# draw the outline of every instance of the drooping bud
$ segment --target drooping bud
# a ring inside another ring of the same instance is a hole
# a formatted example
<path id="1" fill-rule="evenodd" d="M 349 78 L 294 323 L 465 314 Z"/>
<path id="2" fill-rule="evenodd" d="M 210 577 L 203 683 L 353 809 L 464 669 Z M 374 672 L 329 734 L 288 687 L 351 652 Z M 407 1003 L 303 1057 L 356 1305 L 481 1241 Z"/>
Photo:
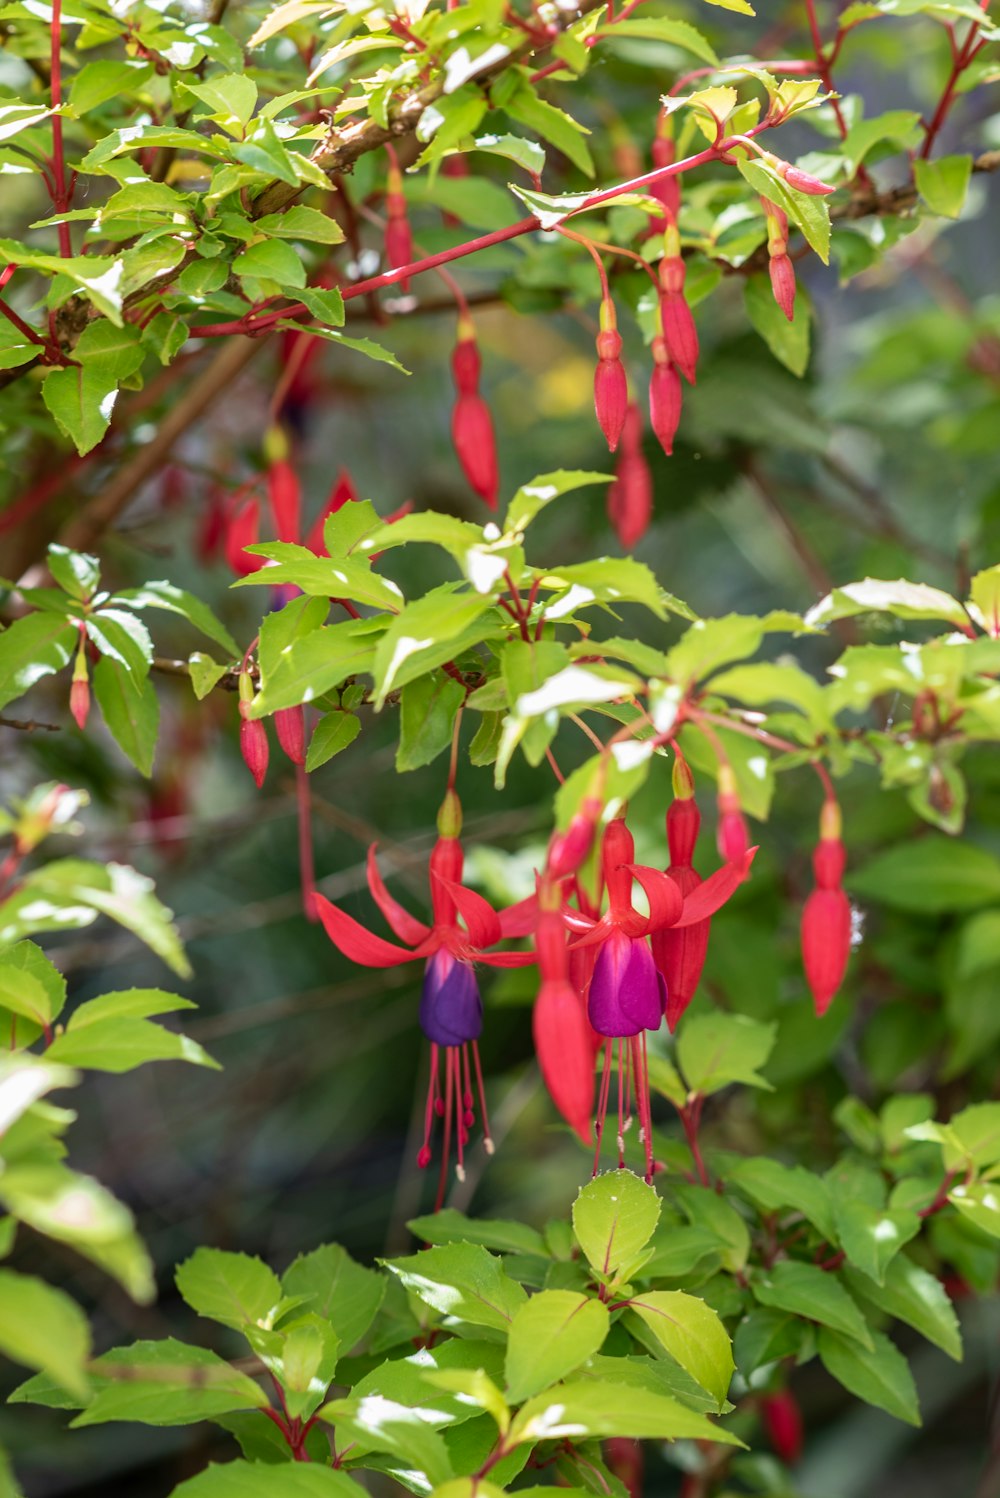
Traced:
<path id="1" fill-rule="evenodd" d="M 700 351 L 697 330 L 691 310 L 682 292 L 664 294 L 660 299 L 660 312 L 663 334 L 670 359 L 690 385 L 696 383 L 697 365 Z"/>
<path id="2" fill-rule="evenodd" d="M 602 809 L 602 800 L 596 796 L 588 796 L 583 801 L 579 809 L 573 816 L 565 833 L 554 833 L 550 842 L 546 864 L 547 874 L 556 879 L 565 878 L 577 872 L 589 855 Z"/>
<path id="3" fill-rule="evenodd" d="M 663 113 L 658 118 L 656 130 L 651 146 L 652 167 L 659 168 L 673 165 L 676 160 L 676 146 L 672 134 L 672 118 Z M 676 221 L 680 209 L 681 187 L 680 174 L 673 174 L 661 178 L 650 186 L 649 193 L 661 202 L 670 220 Z"/>
<path id="4" fill-rule="evenodd" d="M 659 279 L 662 290 L 666 295 L 675 295 L 683 292 L 686 278 L 686 268 L 682 257 L 680 237 L 676 223 L 668 221 L 664 233 L 664 248 L 663 255 L 659 263 Z"/>
<path id="5" fill-rule="evenodd" d="M 607 501 L 608 514 L 623 547 L 630 551 L 647 531 L 652 511 L 653 497 L 651 472 L 642 451 L 642 421 L 639 407 L 632 402 L 627 409 L 615 479 L 608 492 Z"/>
<path id="6" fill-rule="evenodd" d="M 717 804 L 719 816 L 718 829 L 718 847 L 720 855 L 726 862 L 738 865 L 745 859 L 749 844 L 748 831 L 739 800 L 736 782 L 731 766 L 724 764 L 719 767 Z"/>
<path id="7" fill-rule="evenodd" d="M 437 829 L 441 838 L 453 840 L 459 838 L 462 827 L 462 809 L 460 800 L 454 789 L 448 788 L 437 815 Z"/>
<path id="8" fill-rule="evenodd" d="M 305 764 L 305 726 L 304 709 L 300 706 L 276 711 L 273 715 L 274 723 L 280 746 L 291 762 L 297 765 Z"/>
<path id="9" fill-rule="evenodd" d="M 86 651 L 86 632 L 81 624 L 79 643 L 76 656 L 70 691 L 70 712 L 80 730 L 84 729 L 88 718 L 90 707 L 90 690 Z"/>
<path id="10" fill-rule="evenodd" d="M 412 236 L 402 184 L 402 177 L 393 153 L 387 175 L 387 188 L 385 198 L 387 221 L 385 231 L 385 252 L 389 264 L 394 270 L 409 264 L 414 260 Z M 400 288 L 406 293 L 409 289 L 409 277 L 404 277 L 399 282 Z"/>
<path id="11" fill-rule="evenodd" d="M 796 282 L 794 266 L 787 254 L 788 220 L 782 209 L 765 198 L 761 199 L 766 215 L 770 279 L 776 302 L 789 321 L 793 321 L 796 290 Z"/>
<path id="12" fill-rule="evenodd" d="M 837 189 L 812 175 L 765 151 L 763 157 L 777 174 L 782 178 L 791 189 L 812 196 L 824 196 L 832 193 Z"/>
<path id="13" fill-rule="evenodd" d="M 672 455 L 674 439 L 681 415 L 682 405 L 682 386 L 677 370 L 671 362 L 665 337 L 658 335 L 653 338 L 651 347 L 654 361 L 650 384 L 649 401 L 650 417 L 652 428 L 666 456 Z"/>
<path id="14" fill-rule="evenodd" d="M 617 330 L 614 306 L 609 298 L 603 298 L 600 311 L 600 330 L 597 340 L 598 363 L 595 370 L 594 387 L 595 408 L 599 424 L 611 451 L 616 450 L 623 429 L 628 403 L 627 377 L 620 359 L 622 340 Z"/>
<path id="15" fill-rule="evenodd" d="M 272 426 L 265 439 L 265 451 L 268 462 L 267 476 L 268 496 L 277 538 L 284 542 L 296 543 L 300 540 L 301 520 L 301 496 L 298 478 L 289 460 L 288 442 L 280 428 Z"/>
<path id="16" fill-rule="evenodd" d="M 790 1391 L 784 1390 L 776 1394 L 765 1395 L 761 1401 L 761 1415 L 770 1442 L 777 1456 L 786 1464 L 794 1465 L 802 1455 L 804 1437 L 802 1416 L 797 1401 Z"/>
<path id="17" fill-rule="evenodd" d="M 452 356 L 452 369 L 458 396 L 452 415 L 452 439 L 458 458 L 469 484 L 491 509 L 496 509 L 499 481 L 495 436 L 491 414 L 478 389 L 481 363 L 471 319 L 463 315 L 459 320 L 457 341 Z"/>
<path id="18" fill-rule="evenodd" d="M 841 838 L 841 813 L 836 801 L 829 797 L 825 802 L 820 820 L 820 840 L 813 854 L 813 868 L 817 886 L 809 896 L 803 910 L 800 933 L 804 970 L 817 1015 L 824 1015 L 842 983 L 850 953 L 852 928 L 850 903 L 840 884 L 847 858 Z"/>
<path id="19" fill-rule="evenodd" d="M 239 708 L 241 716 L 240 731 L 240 749 L 245 762 L 259 790 L 263 784 L 268 766 L 269 748 L 266 731 L 262 721 L 248 717 L 254 694 L 252 680 L 248 671 L 243 670 L 239 678 Z"/>

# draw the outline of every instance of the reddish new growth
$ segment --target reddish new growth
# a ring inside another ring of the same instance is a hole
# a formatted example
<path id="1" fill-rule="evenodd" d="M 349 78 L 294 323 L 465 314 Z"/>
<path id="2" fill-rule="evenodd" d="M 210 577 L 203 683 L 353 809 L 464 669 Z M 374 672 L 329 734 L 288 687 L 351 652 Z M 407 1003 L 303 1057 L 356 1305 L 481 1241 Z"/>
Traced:
<path id="1" fill-rule="evenodd" d="M 495 436 L 490 411 L 479 392 L 481 364 L 473 323 L 464 312 L 459 318 L 457 342 L 452 354 L 452 369 L 458 398 L 453 410 L 451 429 L 455 450 L 469 484 L 491 509 L 496 509 L 499 483 Z"/>
<path id="2" fill-rule="evenodd" d="M 86 651 L 86 635 L 84 626 L 81 622 L 79 644 L 76 656 L 70 690 L 69 706 L 71 714 L 80 730 L 84 729 L 89 715 L 90 705 L 90 691 Z"/>
<path id="3" fill-rule="evenodd" d="M 647 531 L 652 512 L 653 497 L 651 472 L 643 453 L 642 438 L 642 419 L 639 407 L 633 402 L 627 409 L 614 481 L 608 491 L 607 500 L 608 514 L 621 544 L 627 550 L 631 550 Z"/>
<path id="4" fill-rule="evenodd" d="M 801 941 L 804 969 L 818 1017 L 824 1015 L 842 983 L 850 953 L 852 928 L 850 904 L 841 884 L 847 856 L 841 838 L 841 813 L 836 801 L 827 798 L 820 817 L 820 841 L 813 854 L 813 867 L 817 886 L 807 899 L 801 920 Z"/>

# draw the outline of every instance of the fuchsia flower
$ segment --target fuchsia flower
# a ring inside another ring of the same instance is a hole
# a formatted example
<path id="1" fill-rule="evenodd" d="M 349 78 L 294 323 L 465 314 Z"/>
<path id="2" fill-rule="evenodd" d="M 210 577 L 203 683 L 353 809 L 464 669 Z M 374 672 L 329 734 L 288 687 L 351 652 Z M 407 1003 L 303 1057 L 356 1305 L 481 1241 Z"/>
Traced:
<path id="1" fill-rule="evenodd" d="M 742 812 L 735 777 L 730 764 L 720 764 L 717 785 L 717 806 L 719 815 L 717 837 L 717 843 L 720 856 L 730 864 L 739 865 L 745 858 L 749 842 L 749 837 L 746 822 Z"/>
<path id="2" fill-rule="evenodd" d="M 474 1070 L 487 1152 L 492 1153 L 477 1042 L 482 1026 L 482 1006 L 473 963 L 507 968 L 535 962 L 534 952 L 486 952 L 504 936 L 525 934 L 525 909 L 520 906 L 499 914 L 479 895 L 462 885 L 463 853 L 458 837 L 461 827 L 461 807 L 455 792 L 449 790 L 438 817 L 439 835 L 429 860 L 429 878 L 433 920 L 429 926 L 415 918 L 389 894 L 378 871 L 375 844 L 369 849 L 367 869 L 370 892 L 393 932 L 405 946 L 377 936 L 321 895 L 315 895 L 315 908 L 330 939 L 344 955 L 360 965 L 378 968 L 424 959 L 426 963 L 418 1023 L 431 1044 L 431 1069 L 425 1116 L 425 1137 L 417 1162 L 423 1168 L 430 1163 L 434 1116 L 443 1118 L 443 1153 L 438 1205 L 442 1198 L 452 1137 L 455 1133 L 458 1177 L 464 1179 L 464 1153 L 473 1119 L 472 1075 Z"/>
<path id="3" fill-rule="evenodd" d="M 820 822 L 820 841 L 813 854 L 813 866 L 817 886 L 807 899 L 802 915 L 801 942 L 804 968 L 817 1015 L 823 1017 L 842 983 L 850 953 L 852 928 L 850 903 L 841 885 L 847 855 L 841 840 L 841 818 L 839 805 L 829 798 L 824 804 Z"/>
<path id="4" fill-rule="evenodd" d="M 649 393 L 649 405 L 651 426 L 665 454 L 670 457 L 673 452 L 673 442 L 680 419 L 682 407 L 682 388 L 677 369 L 671 361 L 666 339 L 658 333 L 652 340 L 651 349 L 654 361 Z"/>
<path id="5" fill-rule="evenodd" d="M 804 1442 L 803 1421 L 801 1411 L 793 1394 L 788 1389 L 776 1393 L 763 1396 L 761 1402 L 762 1420 L 773 1449 L 780 1459 L 788 1465 L 794 1465 L 801 1458 Z"/>
<path id="6" fill-rule="evenodd" d="M 408 217 L 406 200 L 403 191 L 402 177 L 394 149 L 387 144 L 386 149 L 390 159 L 385 200 L 387 219 L 385 231 L 385 253 L 390 266 L 395 270 L 409 264 L 414 260 L 412 233 Z M 399 282 L 401 290 L 406 293 L 409 289 L 409 277 L 404 277 Z"/>
<path id="7" fill-rule="evenodd" d="M 639 407 L 633 402 L 627 409 L 614 481 L 608 491 L 607 502 L 608 514 L 623 547 L 630 551 L 647 531 L 652 512 L 653 498 L 651 473 L 642 449 L 642 420 Z"/>
<path id="8" fill-rule="evenodd" d="M 741 864 L 727 864 L 685 897 L 667 873 L 634 863 L 634 842 L 624 822 L 618 818 L 607 826 L 602 849 L 602 865 L 609 910 L 597 920 L 576 912 L 563 913 L 569 929 L 582 932 L 572 945 L 577 949 L 596 947 L 597 953 L 587 990 L 588 1015 L 594 1030 L 605 1037 L 603 1069 L 597 1111 L 597 1143 L 598 1159 L 609 1103 L 611 1076 L 617 1051 L 618 1085 L 618 1163 L 624 1164 L 624 1133 L 630 1121 L 633 1092 L 645 1151 L 647 1180 L 652 1178 L 653 1166 L 649 1093 L 645 1047 L 645 1030 L 658 1030 L 670 997 L 645 938 L 662 927 L 685 927 L 704 921 L 727 901 L 748 873 L 754 852 L 746 852 Z M 642 885 L 650 911 L 647 916 L 635 910 L 631 897 L 633 879 Z"/>

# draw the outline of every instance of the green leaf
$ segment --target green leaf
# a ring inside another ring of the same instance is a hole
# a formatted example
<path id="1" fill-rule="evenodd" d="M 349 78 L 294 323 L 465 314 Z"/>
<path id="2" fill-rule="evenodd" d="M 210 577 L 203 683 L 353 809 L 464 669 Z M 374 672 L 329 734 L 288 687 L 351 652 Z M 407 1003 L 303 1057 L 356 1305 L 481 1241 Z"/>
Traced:
<path id="1" fill-rule="evenodd" d="M 824 1327 L 819 1332 L 818 1345 L 820 1357 L 828 1372 L 850 1392 L 865 1402 L 882 1409 L 910 1425 L 919 1426 L 921 1422 L 916 1388 L 906 1360 L 894 1345 L 882 1333 L 872 1332 L 870 1349 L 861 1350 L 856 1343 Z"/>
<path id="2" fill-rule="evenodd" d="M 298 187 L 299 181 L 294 157 L 283 145 L 271 121 L 261 117 L 251 137 L 233 146 L 230 152 L 234 158 L 256 171 L 284 182 L 293 187 Z M 338 227 L 331 222 L 331 228 L 335 234 Z M 268 215 L 273 218 L 280 215 Z"/>
<path id="3" fill-rule="evenodd" d="M 406 197 L 410 204 L 431 204 L 454 216 L 469 227 L 483 231 L 492 231 L 509 225 L 516 218 L 516 209 L 509 196 L 498 184 L 487 179 L 473 176 L 454 178 L 440 175 L 433 181 L 427 176 L 422 175 L 406 181 Z"/>
<path id="4" fill-rule="evenodd" d="M 151 776 L 156 747 L 159 722 L 159 700 L 155 689 L 148 677 L 140 680 L 108 656 L 102 656 L 94 668 L 94 690 L 97 701 L 109 730 L 123 752 L 145 777 Z"/>
<path id="5" fill-rule="evenodd" d="M 306 278 L 305 267 L 296 250 L 291 245 L 279 240 L 267 239 L 251 245 L 233 260 L 233 270 L 237 275 L 274 282 L 280 288 L 292 287 L 296 289 L 304 286 Z"/>
<path id="6" fill-rule="evenodd" d="M 120 609 L 104 608 L 88 617 L 86 621 L 87 636 L 101 654 L 118 663 L 135 676 L 142 677 L 147 674 L 153 655 L 152 641 L 143 623 L 131 613 Z"/>
<path id="7" fill-rule="evenodd" d="M 359 1399 L 350 1397 L 333 1401 L 320 1410 L 318 1417 L 335 1425 L 341 1446 L 355 1444 L 402 1458 L 410 1469 L 419 1471 L 436 1489 L 454 1475 L 447 1448 L 440 1434 L 412 1408 L 377 1395 L 365 1395 Z"/>
<path id="8" fill-rule="evenodd" d="M 750 158 L 737 154 L 735 159 L 738 169 L 754 191 L 774 203 L 785 212 L 790 221 L 799 227 L 810 246 L 824 263 L 828 264 L 831 232 L 829 210 L 825 197 L 807 195 L 789 188 L 779 173 L 759 158 Z"/>
<path id="9" fill-rule="evenodd" d="M 800 1213 L 829 1241 L 835 1237 L 833 1209 L 826 1183 L 802 1166 L 789 1167 L 765 1157 L 754 1157 L 736 1162 L 727 1169 L 727 1178 L 766 1214 L 787 1208 Z"/>
<path id="10" fill-rule="evenodd" d="M 153 881 L 129 866 L 112 862 L 102 865 L 81 860 L 63 859 L 31 871 L 24 880 L 17 894 L 37 903 L 40 896 L 58 907 L 82 906 L 113 919 L 136 935 L 170 967 L 183 977 L 190 976 L 190 968 L 171 920 L 171 912 L 155 897 Z"/>
<path id="11" fill-rule="evenodd" d="M 238 1460 L 222 1465 L 212 1465 L 174 1489 L 173 1498 L 357 1498 L 365 1491 L 343 1471 L 316 1465 L 258 1463 Z"/>
<path id="12" fill-rule="evenodd" d="M 201 1421 L 235 1410 L 264 1408 L 268 1400 L 259 1386 L 208 1349 L 186 1345 L 171 1338 L 161 1341 L 142 1341 L 107 1352 L 92 1365 L 94 1398 L 73 1423 L 74 1428 L 116 1421 L 133 1421 L 155 1426 L 177 1426 Z"/>
<path id="13" fill-rule="evenodd" d="M 752 1020 L 745 1016 L 714 1012 L 689 1019 L 683 1027 L 677 1045 L 677 1057 L 681 1070 L 691 1092 L 710 1094 L 736 1082 L 772 1091 L 772 1085 L 759 1075 L 758 1069 L 765 1064 L 774 1046 L 777 1034 L 777 1026 Z"/>
<path id="14" fill-rule="evenodd" d="M 286 648 L 272 671 L 263 677 L 261 689 L 251 706 L 251 717 L 259 718 L 285 708 L 313 701 L 354 676 L 371 670 L 377 641 L 371 621 L 346 620 L 311 632 Z"/>
<path id="15" fill-rule="evenodd" d="M 401 593 L 396 584 L 371 571 L 370 563 L 352 558 L 317 557 L 305 547 L 282 542 L 272 542 L 247 546 L 246 551 L 268 558 L 274 564 L 237 581 L 234 586 L 273 586 L 290 582 L 307 594 L 323 598 L 346 598 L 382 609 L 398 610 L 403 602 Z"/>
<path id="16" fill-rule="evenodd" d="M 0 709 L 19 697 L 45 676 L 61 670 L 69 663 L 78 639 L 78 630 L 61 615 L 37 612 L 16 620 L 0 633 Z"/>
<path id="17" fill-rule="evenodd" d="M 966 154 L 948 156 L 931 160 L 918 157 L 913 162 L 914 176 L 919 193 L 933 213 L 953 219 L 959 218 L 964 206 L 972 171 L 972 157 Z"/>
<path id="18" fill-rule="evenodd" d="M 90 1332 L 85 1315 L 68 1296 L 35 1278 L 0 1269 L 0 1350 L 15 1361 L 44 1372 L 70 1393 L 81 1398 L 87 1398 L 86 1362 L 89 1354 Z"/>
<path id="19" fill-rule="evenodd" d="M 649 568 L 631 558 L 599 558 L 586 563 L 572 565 L 545 572 L 541 578 L 541 587 L 556 590 L 559 596 L 545 604 L 545 618 L 552 620 L 563 618 L 579 608 L 601 603 L 613 606 L 631 602 L 642 604 L 662 619 L 667 612 L 658 583 Z"/>
<path id="20" fill-rule="evenodd" d="M 749 1230 L 744 1219 L 732 1205 L 709 1187 L 685 1184 L 674 1186 L 673 1194 L 685 1215 L 693 1226 L 712 1235 L 719 1248 L 723 1267 L 734 1273 L 742 1272 L 747 1262 L 750 1246 Z"/>
<path id="21" fill-rule="evenodd" d="M 276 1275 L 259 1259 L 243 1254 L 201 1247 L 178 1267 L 175 1278 L 178 1290 L 188 1305 L 200 1315 L 239 1330 L 256 1327 L 270 1329 L 282 1296 L 282 1287 Z"/>
<path id="22" fill-rule="evenodd" d="M 610 1318 L 606 1308 L 599 1300 L 567 1290 L 542 1290 L 519 1309 L 510 1326 L 505 1368 L 508 1398 L 516 1404 L 563 1378 L 600 1350 L 610 1328 Z"/>
<path id="23" fill-rule="evenodd" d="M 305 240 L 309 243 L 336 244 L 343 242 L 344 234 L 336 220 L 316 209 L 299 204 L 294 204 L 283 212 L 263 216 L 256 220 L 257 228 L 273 237 Z M 335 321 L 332 317 L 323 321 Z M 337 306 L 336 301 L 329 306 Z M 339 304 L 342 310 L 342 297 Z"/>
<path id="24" fill-rule="evenodd" d="M 400 687 L 451 658 L 459 647 L 454 643 L 475 629 L 485 636 L 491 632 L 489 622 L 482 617 L 491 609 L 491 601 L 478 594 L 462 591 L 461 584 L 443 584 L 406 607 L 393 618 L 376 646 L 373 673 L 377 693 L 376 710 L 381 709 L 389 692 Z"/>
<path id="25" fill-rule="evenodd" d="M 921 1224 L 916 1212 L 905 1210 L 881 1210 L 858 1200 L 838 1199 L 836 1203 L 836 1219 L 838 1236 L 849 1262 L 881 1284 L 891 1261 L 904 1245 L 918 1234 Z"/>
<path id="26" fill-rule="evenodd" d="M 361 720 L 351 712 L 335 711 L 323 716 L 316 725 L 311 736 L 306 757 L 306 770 L 311 773 L 353 743 L 361 731 Z"/>
<path id="27" fill-rule="evenodd" d="M 523 1288 L 505 1273 L 502 1262 L 480 1246 L 463 1243 L 433 1247 L 407 1258 L 380 1261 L 405 1287 L 439 1312 L 474 1325 L 507 1332 L 516 1313 L 527 1299 Z"/>
<path id="28" fill-rule="evenodd" d="M 467 1372 L 481 1370 L 495 1383 L 503 1379 L 504 1347 L 499 1343 L 455 1337 L 439 1342 L 434 1347 L 425 1347 L 405 1358 L 396 1358 L 382 1364 L 363 1377 L 352 1389 L 354 1399 L 376 1395 L 408 1406 L 419 1411 L 428 1424 L 441 1428 L 463 1423 L 478 1416 L 479 1407 L 461 1394 L 450 1393 L 437 1384 L 437 1375 L 443 1371 L 461 1370 Z"/>
<path id="29" fill-rule="evenodd" d="M 606 473 L 574 470 L 557 470 L 552 472 L 539 475 L 518 489 L 510 503 L 504 522 L 504 533 L 520 537 L 540 511 L 561 495 L 589 485 L 611 483 L 613 476 Z"/>
<path id="30" fill-rule="evenodd" d="M 776 302 L 768 274 L 758 273 L 747 278 L 744 288 L 744 306 L 750 322 L 776 358 L 798 377 L 804 376 L 808 364 L 810 348 L 810 306 L 804 291 L 799 287 L 795 300 L 793 318 L 791 323 Z"/>
<path id="31" fill-rule="evenodd" d="M 287 1296 L 305 1298 L 308 1308 L 332 1323 L 344 1352 L 350 1352 L 366 1333 L 379 1309 L 385 1292 L 385 1284 L 381 1276 L 355 1262 L 340 1245 L 325 1245 L 309 1253 L 298 1257 L 282 1277 L 281 1288 Z"/>
<path id="32" fill-rule="evenodd" d="M 734 1368 L 730 1339 L 717 1313 L 697 1297 L 678 1291 L 646 1291 L 630 1301 L 629 1311 L 641 1318 L 654 1334 L 661 1346 L 712 1396 L 721 1411 L 725 1402 Z"/>
<path id="33" fill-rule="evenodd" d="M 226 75 L 216 75 L 204 82 L 183 81 L 183 87 L 212 110 L 211 118 L 216 119 L 223 127 L 235 134 L 240 133 L 241 129 L 252 117 L 257 100 L 257 84 L 244 73 Z"/>
<path id="34" fill-rule="evenodd" d="M 204 602 L 185 590 L 164 579 L 145 583 L 137 588 L 124 590 L 109 601 L 113 604 L 125 603 L 131 610 L 159 609 L 181 616 L 208 638 L 214 641 L 234 659 L 243 653 L 230 633 Z"/>
<path id="35" fill-rule="evenodd" d="M 228 668 L 215 662 L 211 657 L 202 652 L 194 652 L 187 658 L 193 691 L 199 701 L 207 697 L 218 683 L 226 674 Z"/>
<path id="36" fill-rule="evenodd" d="M 48 547 L 47 562 L 52 576 L 61 587 L 74 598 L 80 600 L 88 598 L 96 591 L 100 578 L 100 565 L 97 557 L 73 551 L 61 545 L 53 544 Z"/>
<path id="37" fill-rule="evenodd" d="M 1000 1238 L 1000 1184 L 982 1182 L 954 1186 L 948 1196 L 949 1202 L 970 1222 L 993 1238 Z"/>
<path id="38" fill-rule="evenodd" d="M 854 1296 L 912 1327 L 956 1361 L 962 1358 L 962 1342 L 959 1324 L 951 1299 L 936 1276 L 921 1268 L 902 1253 L 889 1264 L 882 1284 L 862 1272 L 849 1266 L 844 1269 L 844 1276 Z"/>
<path id="39" fill-rule="evenodd" d="M 886 612 L 900 619 L 940 619 L 963 627 L 968 623 L 965 611 L 959 601 L 943 591 L 927 584 L 910 582 L 904 579 L 893 581 L 868 578 L 836 588 L 806 613 L 805 618 L 808 625 L 825 625 L 840 619 L 868 612 Z"/>
<path id="40" fill-rule="evenodd" d="M 661 1204 L 656 1192 L 629 1171 L 621 1169 L 597 1177 L 582 1188 L 573 1204 L 572 1219 L 575 1236 L 590 1265 L 601 1278 L 613 1280 L 633 1262 L 652 1237 L 660 1216 Z"/>
<path id="41" fill-rule="evenodd" d="M 108 321 L 96 321 L 85 328 L 74 349 L 74 365 L 51 371 L 45 378 L 42 388 L 43 401 L 60 427 L 73 441 L 79 453 L 85 454 L 101 440 L 111 420 L 119 386 L 140 368 L 144 355 L 138 330 L 130 326 L 114 326 Z"/>
<path id="42" fill-rule="evenodd" d="M 406 1225 L 414 1236 L 431 1244 L 443 1244 L 461 1242 L 477 1244 L 496 1251 L 538 1255 L 546 1253 L 543 1237 L 536 1229 L 516 1221 L 478 1218 L 472 1219 L 451 1208 L 443 1208 L 438 1212 L 410 1220 Z"/>
<path id="43" fill-rule="evenodd" d="M 924 837 L 910 839 L 878 854 L 860 870 L 849 874 L 846 883 L 851 892 L 873 899 L 892 908 L 914 913 L 933 914 L 970 909 L 996 901 L 1000 896 L 1000 862 L 992 854 L 968 842 L 960 842 L 943 835 L 932 833 Z"/>
<path id="44" fill-rule="evenodd" d="M 82 116 L 106 102 L 134 92 L 154 74 L 152 64 L 143 60 L 119 61 L 109 59 L 87 63 L 73 78 L 68 97 L 69 106 L 77 116 Z"/>
<path id="45" fill-rule="evenodd" d="M 56 1038 L 48 1052 L 53 1060 L 67 1065 L 119 1074 L 153 1060 L 178 1060 L 218 1070 L 218 1064 L 191 1038 L 156 1025 L 143 1018 L 109 1013 L 102 1017 L 86 1016 L 82 1024 L 74 1014 L 65 1033 Z"/>
<path id="46" fill-rule="evenodd" d="M 8 960 L 9 953 L 5 952 L 0 957 L 0 1006 L 11 1013 L 22 1016 L 40 1027 L 49 1025 L 54 1017 L 49 986 L 21 963 Z M 18 945 L 23 948 L 32 948 L 32 943 L 24 942 Z"/>
<path id="47" fill-rule="evenodd" d="M 752 1286 L 755 1297 L 761 1304 L 789 1312 L 820 1324 L 853 1339 L 867 1349 L 872 1347 L 871 1332 L 856 1304 L 835 1274 L 821 1269 L 816 1265 L 790 1260 L 781 1260 L 754 1280 Z"/>
<path id="48" fill-rule="evenodd" d="M 507 115 L 551 143 L 588 177 L 594 177 L 594 166 L 590 153 L 582 137 L 590 131 L 564 112 L 542 99 L 523 81 L 513 97 L 504 99 L 503 107 Z"/>
<path id="49" fill-rule="evenodd" d="M 663 17 L 627 17 L 623 19 L 616 19 L 613 25 L 598 28 L 596 35 L 600 40 L 608 40 L 636 38 L 663 42 L 690 52 L 713 68 L 719 65 L 718 56 L 708 41 L 695 27 L 684 21 Z"/>
<path id="50" fill-rule="evenodd" d="M 401 773 L 419 768 L 430 763 L 451 744 L 456 716 L 464 703 L 466 694 L 462 683 L 443 673 L 433 673 L 416 679 L 403 687 L 400 702 L 400 738 L 396 756 L 396 770 Z"/>
<path id="51" fill-rule="evenodd" d="M 557 1386 L 529 1401 L 516 1416 L 509 1435 L 509 1444 L 530 1441 L 570 1439 L 575 1442 L 590 1437 L 604 1438 L 610 1436 L 659 1440 L 687 1439 L 716 1441 L 725 1444 L 741 1444 L 735 1436 L 670 1397 L 653 1393 L 640 1388 L 580 1380 Z"/>

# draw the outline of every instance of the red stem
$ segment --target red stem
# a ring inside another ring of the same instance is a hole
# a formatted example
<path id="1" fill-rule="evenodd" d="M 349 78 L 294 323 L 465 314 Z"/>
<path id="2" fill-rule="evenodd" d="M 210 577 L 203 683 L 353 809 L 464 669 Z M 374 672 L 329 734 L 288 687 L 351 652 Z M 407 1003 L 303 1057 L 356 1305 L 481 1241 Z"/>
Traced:
<path id="1" fill-rule="evenodd" d="M 33 344 L 45 347 L 47 342 L 34 330 L 11 308 L 0 298 L 0 313 L 24 336 Z"/>
<path id="2" fill-rule="evenodd" d="M 946 85 L 930 123 L 926 128 L 926 134 L 923 146 L 919 154 L 922 159 L 928 159 L 937 136 L 945 121 L 952 105 L 958 81 L 983 44 L 981 40 L 977 42 L 979 27 L 973 23 L 963 45 L 956 54 L 952 40 L 953 62 Z M 985 12 L 989 7 L 990 0 L 980 0 L 981 9 Z"/>
<path id="3" fill-rule="evenodd" d="M 59 214 L 68 210 L 69 204 L 69 194 L 66 182 L 62 121 L 61 114 L 54 113 L 52 119 L 53 158 L 52 162 L 55 190 L 52 196 L 54 207 Z M 50 71 L 50 94 L 53 111 L 61 107 L 61 53 L 62 31 L 62 0 L 53 0 L 51 26 Z M 69 224 L 64 222 L 57 226 L 60 256 L 67 259 L 73 256 Z"/>

